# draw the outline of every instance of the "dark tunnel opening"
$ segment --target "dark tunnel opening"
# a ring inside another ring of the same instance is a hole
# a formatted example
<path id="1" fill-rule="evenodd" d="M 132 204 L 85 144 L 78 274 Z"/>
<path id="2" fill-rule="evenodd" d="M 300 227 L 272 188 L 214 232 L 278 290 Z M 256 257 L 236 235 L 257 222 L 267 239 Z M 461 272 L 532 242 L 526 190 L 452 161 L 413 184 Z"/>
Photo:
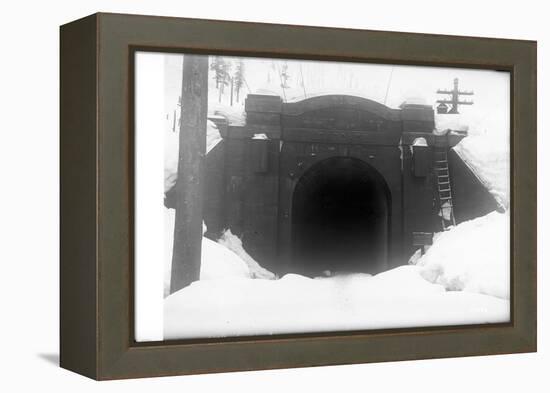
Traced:
<path id="1" fill-rule="evenodd" d="M 292 217 L 293 271 L 310 276 L 356 272 L 375 273 L 384 269 L 387 263 L 390 209 L 388 189 L 381 175 L 368 164 L 358 159 L 343 157 L 336 157 L 317 163 L 302 176 L 296 186 L 293 197 Z"/>

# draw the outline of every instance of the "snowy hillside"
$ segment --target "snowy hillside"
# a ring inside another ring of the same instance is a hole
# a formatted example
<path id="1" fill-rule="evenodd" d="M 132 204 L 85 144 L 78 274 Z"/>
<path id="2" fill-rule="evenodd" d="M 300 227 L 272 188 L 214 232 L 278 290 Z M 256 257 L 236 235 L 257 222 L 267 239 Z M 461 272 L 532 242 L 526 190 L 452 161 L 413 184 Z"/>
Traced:
<path id="1" fill-rule="evenodd" d="M 508 209 L 509 205 L 510 181 L 510 152 L 508 143 L 503 143 L 491 136 L 485 135 L 479 135 L 477 136 L 469 136 L 463 139 L 458 145 L 454 147 L 454 150 L 478 177 L 499 203 L 504 209 Z"/>

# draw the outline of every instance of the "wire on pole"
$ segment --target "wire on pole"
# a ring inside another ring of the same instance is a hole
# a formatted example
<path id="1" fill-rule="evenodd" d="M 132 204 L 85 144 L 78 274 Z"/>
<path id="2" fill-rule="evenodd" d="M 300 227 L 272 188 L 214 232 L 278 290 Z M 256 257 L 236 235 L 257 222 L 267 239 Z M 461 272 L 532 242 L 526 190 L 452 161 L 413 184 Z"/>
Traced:
<path id="1" fill-rule="evenodd" d="M 305 87 L 305 83 L 303 75 L 302 64 L 300 63 L 299 65 L 301 78 L 303 91 L 304 93 L 304 98 L 307 98 L 306 88 Z"/>
<path id="2" fill-rule="evenodd" d="M 391 68 L 386 91 L 384 99 L 384 105 L 386 105 L 388 95 L 392 79 L 394 68 L 393 64 L 391 67 Z"/>
<path id="3" fill-rule="evenodd" d="M 277 67 L 277 71 L 279 75 L 281 86 L 283 94 L 284 102 L 286 102 L 287 101 L 286 96 L 285 87 L 283 82 L 282 73 L 281 71 L 278 63 L 276 63 Z"/>

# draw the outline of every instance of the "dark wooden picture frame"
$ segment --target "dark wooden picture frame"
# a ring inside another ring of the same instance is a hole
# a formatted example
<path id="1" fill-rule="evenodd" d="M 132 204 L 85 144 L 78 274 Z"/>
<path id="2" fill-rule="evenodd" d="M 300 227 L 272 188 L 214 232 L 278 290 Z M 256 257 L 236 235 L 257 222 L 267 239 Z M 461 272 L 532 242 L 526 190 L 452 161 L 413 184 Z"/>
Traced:
<path id="1" fill-rule="evenodd" d="M 536 43 L 528 41 L 232 22 L 99 13 L 65 25 L 61 27 L 61 225 L 60 362 L 62 367 L 98 380 L 216 372 L 497 354 L 536 351 Z M 237 55 L 280 58 L 455 67 L 505 70 L 511 72 L 511 322 L 504 324 L 378 330 L 374 331 L 328 333 L 135 343 L 133 331 L 133 186 L 134 176 L 133 115 L 133 54 L 136 49 L 184 53 Z"/>

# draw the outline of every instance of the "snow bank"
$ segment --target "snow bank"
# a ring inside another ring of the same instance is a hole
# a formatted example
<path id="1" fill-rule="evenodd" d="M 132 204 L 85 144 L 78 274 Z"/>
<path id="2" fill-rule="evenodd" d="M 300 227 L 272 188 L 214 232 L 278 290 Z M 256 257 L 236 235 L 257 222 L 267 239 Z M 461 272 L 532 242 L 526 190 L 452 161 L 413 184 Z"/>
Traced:
<path id="1" fill-rule="evenodd" d="M 276 279 L 275 275 L 262 267 L 244 250 L 241 240 L 228 230 L 217 243 L 207 238 L 203 237 L 202 242 L 201 261 L 200 280 L 211 280 L 241 278 Z M 175 219 L 175 209 L 164 209 L 165 233 L 164 288 L 164 295 L 168 296 L 169 292 L 173 244 L 173 235 Z M 203 222 L 203 234 L 205 231 L 205 226 Z"/>
<path id="2" fill-rule="evenodd" d="M 176 181 L 177 177 L 177 173 L 179 149 L 179 131 L 173 132 L 166 128 L 164 136 L 164 191 L 166 192 L 170 190 L 174 185 Z"/>
<path id="3" fill-rule="evenodd" d="M 253 135 L 252 139 L 255 140 L 267 140 L 269 139 L 265 133 L 257 133 Z"/>
<path id="4" fill-rule="evenodd" d="M 240 257 L 241 260 L 245 262 L 248 267 L 249 271 L 249 275 L 251 278 L 270 279 L 277 279 L 276 275 L 264 268 L 259 265 L 245 250 L 240 239 L 236 235 L 232 234 L 231 230 L 228 229 L 224 231 L 221 237 L 218 241 L 218 243 L 230 250 Z"/>
<path id="5" fill-rule="evenodd" d="M 506 209 L 509 207 L 510 169 L 510 158 L 508 141 L 504 138 L 498 139 L 488 135 L 480 135 L 476 136 L 469 136 L 465 138 L 457 145 L 453 149 L 478 177 L 495 198 L 500 205 Z"/>
<path id="6" fill-rule="evenodd" d="M 246 114 L 244 110 L 244 101 L 238 105 L 237 103 L 233 106 L 221 103 L 214 99 L 210 99 L 208 103 L 208 114 L 210 115 L 221 116 L 225 117 L 230 125 L 244 125 L 246 120 Z"/>
<path id="7" fill-rule="evenodd" d="M 222 141 L 222 138 L 219 131 L 217 127 L 212 121 L 208 120 L 207 123 L 206 147 L 206 153 L 208 154 L 218 143 Z"/>
<path id="8" fill-rule="evenodd" d="M 462 223 L 448 231 L 438 234 L 434 240 L 434 244 L 428 250 L 416 263 L 421 269 L 420 274 L 429 282 L 442 285 L 449 291 L 463 291 L 484 294 L 506 299 L 510 298 L 510 279 L 509 238 L 510 234 L 509 213 L 492 212 L 486 216 Z"/>
<path id="9" fill-rule="evenodd" d="M 415 91 L 413 94 L 409 94 L 405 95 L 405 98 L 402 103 L 401 106 L 408 105 L 427 105 L 428 103 L 425 97 L 424 97 L 419 94 L 420 93 Z"/>
<path id="10" fill-rule="evenodd" d="M 509 126 L 493 113 L 483 116 L 475 112 L 467 112 L 459 114 L 435 114 L 435 121 L 436 127 L 434 134 L 441 135 L 448 131 L 468 132 L 469 136 L 465 137 L 458 145 L 453 148 L 462 159 L 472 170 L 505 210 L 509 205 L 509 164 L 510 160 L 509 147 Z"/>
<path id="11" fill-rule="evenodd" d="M 473 136 L 488 135 L 496 139 L 501 139 L 506 141 L 509 134 L 509 118 L 506 111 L 494 110 L 496 106 L 492 105 L 490 110 L 483 108 L 479 102 L 468 108 L 459 107 L 460 113 L 456 114 L 440 114 L 435 111 L 434 113 L 436 133 L 440 133 L 449 130 L 453 131 L 468 132 L 468 134 Z M 503 104 L 502 108 L 508 108 Z"/>
<path id="12" fill-rule="evenodd" d="M 353 274 L 311 279 L 297 274 L 288 274 L 277 280 L 255 280 L 250 278 L 259 277 L 273 278 L 272 274 L 259 266 L 245 251 L 239 238 L 226 230 L 219 244 L 203 239 L 203 256 L 200 280 L 165 298 L 164 307 L 164 339 L 314 332 L 492 323 L 507 322 L 510 316 L 509 289 L 509 261 L 508 257 L 509 221 L 508 215 L 494 212 L 486 216 L 460 224 L 449 231 L 439 234 L 431 248 L 412 265 L 404 266 L 373 276 L 365 274 Z"/>
<path id="13" fill-rule="evenodd" d="M 278 280 L 253 280 L 244 278 L 198 281 L 166 298 L 164 308 L 165 317 L 164 330 L 165 339 L 312 332 L 451 325 L 505 322 L 509 320 L 509 301 L 479 294 L 459 292 L 447 292 L 443 286 L 423 280 L 418 266 L 405 266 L 374 276 L 359 274 L 312 279 L 290 273 Z"/>
<path id="14" fill-rule="evenodd" d="M 200 280 L 213 280 L 223 278 L 235 278 L 233 277 L 248 278 L 251 276 L 248 266 L 239 256 L 225 247 L 209 239 L 203 237 L 202 242 Z"/>
<path id="15" fill-rule="evenodd" d="M 439 135 L 444 133 L 448 131 L 455 131 L 466 132 L 470 129 L 468 119 L 464 115 L 460 114 L 439 114 L 436 112 L 434 113 L 435 127 L 435 133 Z"/>

